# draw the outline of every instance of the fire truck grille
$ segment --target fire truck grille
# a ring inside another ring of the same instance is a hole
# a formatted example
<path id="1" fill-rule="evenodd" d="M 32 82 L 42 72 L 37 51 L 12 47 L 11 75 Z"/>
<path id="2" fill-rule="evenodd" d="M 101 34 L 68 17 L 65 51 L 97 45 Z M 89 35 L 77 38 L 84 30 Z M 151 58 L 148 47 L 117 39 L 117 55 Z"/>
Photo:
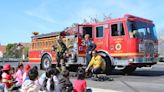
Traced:
<path id="1" fill-rule="evenodd" d="M 146 41 L 144 44 L 145 50 L 145 56 L 148 56 L 153 57 L 154 55 L 155 50 L 153 42 Z"/>

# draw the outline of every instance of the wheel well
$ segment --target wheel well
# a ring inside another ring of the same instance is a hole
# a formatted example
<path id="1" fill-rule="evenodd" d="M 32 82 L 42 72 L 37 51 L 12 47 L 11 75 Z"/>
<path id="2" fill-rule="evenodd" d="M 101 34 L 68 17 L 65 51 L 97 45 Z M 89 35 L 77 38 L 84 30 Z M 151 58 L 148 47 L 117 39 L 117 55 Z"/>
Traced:
<path id="1" fill-rule="evenodd" d="M 109 55 L 106 53 L 102 51 L 98 51 L 98 54 L 102 56 L 105 60 L 105 67 L 106 65 L 104 73 L 108 75 L 111 74 L 111 73 L 113 69 L 112 62 L 110 61 L 112 61 Z"/>
<path id="2" fill-rule="evenodd" d="M 99 54 L 105 57 L 107 56 L 110 60 L 112 64 L 113 63 L 110 55 L 109 56 L 106 52 L 102 51 L 98 51 L 98 55 Z"/>
<path id="3" fill-rule="evenodd" d="M 50 54 L 48 53 L 44 53 L 41 58 L 41 62 L 43 58 L 43 57 L 47 55 L 48 56 L 49 56 L 52 61 L 52 58 Z"/>

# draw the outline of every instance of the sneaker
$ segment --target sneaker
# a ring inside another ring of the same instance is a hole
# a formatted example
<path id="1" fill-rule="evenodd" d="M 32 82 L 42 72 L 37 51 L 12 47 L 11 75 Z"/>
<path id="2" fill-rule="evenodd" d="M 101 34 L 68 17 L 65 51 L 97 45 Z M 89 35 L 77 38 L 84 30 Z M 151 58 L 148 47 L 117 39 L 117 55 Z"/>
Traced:
<path id="1" fill-rule="evenodd" d="M 113 81 L 115 79 L 111 78 L 108 78 L 108 81 Z"/>

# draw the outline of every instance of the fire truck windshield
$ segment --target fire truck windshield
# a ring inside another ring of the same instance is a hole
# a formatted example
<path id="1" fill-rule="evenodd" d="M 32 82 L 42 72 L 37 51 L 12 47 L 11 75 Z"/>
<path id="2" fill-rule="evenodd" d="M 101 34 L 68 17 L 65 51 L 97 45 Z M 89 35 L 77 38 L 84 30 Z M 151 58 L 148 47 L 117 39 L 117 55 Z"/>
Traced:
<path id="1" fill-rule="evenodd" d="M 148 39 L 157 40 L 157 36 L 154 24 L 144 22 L 136 20 L 137 21 L 128 21 L 127 26 L 128 24 L 128 29 L 130 37 L 131 38 L 135 38 Z"/>

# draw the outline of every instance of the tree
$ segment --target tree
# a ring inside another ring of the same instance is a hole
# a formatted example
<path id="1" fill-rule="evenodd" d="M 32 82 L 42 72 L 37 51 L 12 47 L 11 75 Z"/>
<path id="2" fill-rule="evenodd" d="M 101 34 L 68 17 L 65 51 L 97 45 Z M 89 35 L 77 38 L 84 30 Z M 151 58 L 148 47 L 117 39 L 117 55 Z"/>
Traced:
<path id="1" fill-rule="evenodd" d="M 12 44 L 8 44 L 6 47 L 6 53 L 4 53 L 4 57 L 9 58 L 9 57 L 13 57 L 13 50 L 15 46 L 16 48 L 16 43 Z"/>
<path id="2" fill-rule="evenodd" d="M 12 47 L 16 46 L 16 43 L 12 44 L 8 44 L 6 47 L 6 52 L 9 52 L 10 51 Z"/>
<path id="3" fill-rule="evenodd" d="M 15 44 L 8 44 L 6 48 L 6 52 L 4 56 L 6 58 L 22 58 L 23 50 L 24 46 L 19 43 L 20 44 L 13 43 Z"/>

